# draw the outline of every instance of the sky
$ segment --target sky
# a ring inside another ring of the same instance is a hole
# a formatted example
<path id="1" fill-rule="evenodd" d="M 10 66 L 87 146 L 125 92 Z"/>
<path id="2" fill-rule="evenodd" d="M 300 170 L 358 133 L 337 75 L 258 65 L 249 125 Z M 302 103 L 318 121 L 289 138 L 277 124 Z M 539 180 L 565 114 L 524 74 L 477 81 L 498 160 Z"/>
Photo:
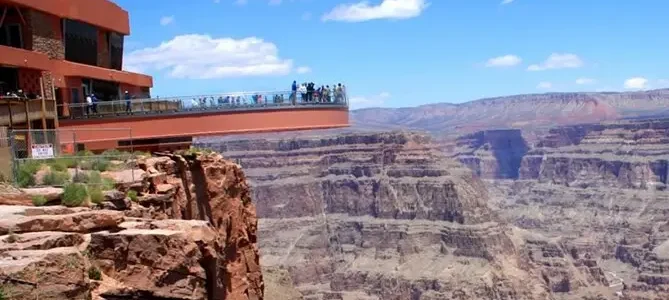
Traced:
<path id="1" fill-rule="evenodd" d="M 581 91 L 622 91 L 669 87 L 669 17 L 669 0 L 612 1 L 608 0 L 366 0 L 140 0 L 113 0 L 130 13 L 131 33 L 125 40 L 124 70 L 147 73 L 154 77 L 153 96 L 178 96 L 246 91 L 288 90 L 292 81 L 312 81 L 320 85 L 342 83 L 346 85 L 352 107 L 406 107 L 438 102 L 460 103 L 481 98 L 526 93 Z"/>

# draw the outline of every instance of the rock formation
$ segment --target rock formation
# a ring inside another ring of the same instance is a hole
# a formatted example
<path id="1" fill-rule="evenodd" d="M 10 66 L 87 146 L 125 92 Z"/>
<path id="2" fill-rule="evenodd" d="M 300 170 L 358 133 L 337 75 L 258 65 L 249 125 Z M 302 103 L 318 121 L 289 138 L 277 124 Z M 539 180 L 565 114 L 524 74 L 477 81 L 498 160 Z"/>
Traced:
<path id="1" fill-rule="evenodd" d="M 591 277 L 588 281 L 580 279 L 570 284 L 570 288 L 592 280 L 605 290 L 616 292 L 620 299 L 668 299 L 669 295 L 665 258 L 669 238 L 666 233 L 669 195 L 666 190 L 669 153 L 669 119 L 650 119 L 556 127 L 541 135 L 533 142 L 518 167 L 519 180 L 507 180 L 502 176 L 487 176 L 486 184 L 492 197 L 490 204 L 499 211 L 501 219 L 542 237 L 553 244 L 550 249 L 560 249 L 561 255 L 571 256 L 584 275 L 586 266 Z M 454 157 L 467 161 L 474 154 L 484 162 L 488 171 L 502 166 L 491 154 L 491 149 L 471 139 L 469 135 L 450 143 L 460 147 L 445 148 Z M 543 258 L 557 256 L 542 243 L 531 242 L 541 247 Z M 565 288 L 565 283 L 552 287 L 553 291 Z M 579 278 L 573 274 L 562 273 L 564 278 Z M 482 164 L 466 164 L 475 171 Z M 552 271 L 548 274 L 561 274 Z M 538 251 L 533 250 L 535 258 Z"/>
<path id="2" fill-rule="evenodd" d="M 351 122 L 357 127 L 367 129 L 400 130 L 417 130 L 430 132 L 437 137 L 446 135 L 455 137 L 482 130 L 493 130 L 505 128 L 513 128 L 533 131 L 539 128 L 618 120 L 622 118 L 656 117 L 669 114 L 669 89 L 639 91 L 618 93 L 614 92 L 602 92 L 526 94 L 489 98 L 456 104 L 446 103 L 429 104 L 416 107 L 394 108 L 370 108 L 351 111 Z"/>
<path id="3" fill-rule="evenodd" d="M 462 136 L 450 143 L 444 143 L 442 148 L 454 158 L 473 171 L 476 176 L 483 179 L 517 179 L 519 176 L 519 170 L 521 163 L 529 148 L 528 144 L 523 137 L 521 131 L 516 129 L 510 129 L 506 130 L 490 130 L 482 131 Z"/>
<path id="4" fill-rule="evenodd" d="M 249 177 L 260 218 L 260 247 L 263 253 L 263 265 L 267 268 L 287 270 L 298 291 L 307 299 L 554 299 L 561 294 L 598 295 L 594 290 L 606 282 L 596 261 L 571 256 L 568 248 L 553 239 L 505 225 L 490 208 L 489 198 L 484 184 L 458 163 L 448 159 L 427 136 L 410 133 L 359 133 L 292 139 L 243 139 L 203 143 L 197 145 L 222 152 L 225 156 L 241 163 Z"/>
<path id="5" fill-rule="evenodd" d="M 217 154 L 183 156 L 166 154 L 165 157 L 149 158 L 139 163 L 146 175 L 140 181 L 118 184 L 119 191 L 107 193 L 105 202 L 97 206 L 80 208 L 9 206 L 0 206 L 0 279 L 3 299 L 207 299 L 261 300 L 264 296 L 264 285 L 259 263 L 255 209 L 245 177 L 238 165 L 224 160 Z M 136 190 L 139 196 L 134 202 L 124 198 L 126 190 Z"/>

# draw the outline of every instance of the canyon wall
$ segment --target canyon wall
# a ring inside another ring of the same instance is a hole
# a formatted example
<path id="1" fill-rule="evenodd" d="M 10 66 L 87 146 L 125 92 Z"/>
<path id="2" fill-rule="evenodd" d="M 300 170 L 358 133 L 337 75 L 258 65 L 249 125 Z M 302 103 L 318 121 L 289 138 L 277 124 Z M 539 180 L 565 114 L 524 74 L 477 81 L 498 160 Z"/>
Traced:
<path id="1" fill-rule="evenodd" d="M 638 120 L 607 123 L 567 126 L 554 128 L 530 143 L 527 142 L 520 130 L 490 130 L 478 132 L 442 142 L 442 148 L 450 156 L 458 160 L 483 179 L 510 179 L 531 180 L 568 186 L 602 186 L 644 189 L 651 188 L 664 189 L 667 183 L 669 151 L 669 118 L 659 120 Z"/>
<path id="2" fill-rule="evenodd" d="M 669 241 L 666 232 L 669 195 L 666 189 L 669 152 L 669 119 L 651 120 L 632 120 L 593 124 L 556 127 L 537 137 L 529 146 L 518 167 L 518 179 L 494 175 L 504 165 L 493 153 L 501 148 L 513 154 L 514 145 L 491 142 L 481 144 L 482 133 L 467 135 L 443 144 L 445 150 L 484 178 L 491 197 L 490 203 L 500 215 L 501 219 L 521 228 L 556 241 L 572 256 L 583 259 L 586 266 L 595 261 L 602 273 L 597 276 L 608 281 L 605 289 L 617 292 L 618 299 L 669 299 L 669 287 L 665 263 Z M 506 135 L 506 140 L 516 140 L 520 132 L 497 131 Z M 505 155 L 507 160 L 515 159 L 513 155 Z"/>
<path id="3" fill-rule="evenodd" d="M 196 146 L 222 152 L 225 157 L 240 163 L 248 176 L 258 208 L 260 229 L 259 238 L 263 268 L 288 271 L 291 283 L 305 299 L 556 299 L 557 295 L 598 295 L 596 289 L 607 283 L 597 262 L 569 255 L 569 250 L 557 241 L 505 224 L 490 207 L 490 198 L 483 183 L 459 163 L 446 157 L 427 136 L 411 133 L 394 132 L 328 135 L 287 139 L 236 139 L 199 141 Z"/>

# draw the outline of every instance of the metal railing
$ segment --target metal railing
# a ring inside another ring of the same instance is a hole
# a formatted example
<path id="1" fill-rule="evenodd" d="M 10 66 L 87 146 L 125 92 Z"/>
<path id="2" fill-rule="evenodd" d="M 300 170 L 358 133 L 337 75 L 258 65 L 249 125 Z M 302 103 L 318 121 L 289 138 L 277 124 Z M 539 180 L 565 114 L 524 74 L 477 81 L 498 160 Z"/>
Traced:
<path id="1" fill-rule="evenodd" d="M 90 104 L 86 103 L 59 104 L 59 112 L 62 118 L 69 118 L 73 119 L 111 117 L 125 115 L 142 115 L 187 112 L 240 110 L 300 107 L 348 107 L 348 97 L 344 91 L 332 91 L 327 94 L 293 92 L 289 91 L 275 91 L 271 92 L 246 92 L 208 95 L 186 96 L 160 98 L 102 101 Z"/>

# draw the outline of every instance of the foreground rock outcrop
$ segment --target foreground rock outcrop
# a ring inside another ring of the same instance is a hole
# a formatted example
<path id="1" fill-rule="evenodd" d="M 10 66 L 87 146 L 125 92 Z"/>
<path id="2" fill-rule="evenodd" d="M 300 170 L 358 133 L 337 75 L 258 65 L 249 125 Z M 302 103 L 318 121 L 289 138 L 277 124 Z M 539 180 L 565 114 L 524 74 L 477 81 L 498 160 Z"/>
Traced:
<path id="1" fill-rule="evenodd" d="M 552 239 L 506 225 L 491 208 L 489 196 L 483 183 L 467 169 L 443 155 L 428 137 L 418 134 L 396 132 L 316 136 L 287 139 L 237 139 L 233 141 L 198 143 L 200 147 L 210 148 L 242 163 L 250 180 L 260 219 L 260 247 L 263 252 L 263 267 L 274 269 L 287 270 L 291 277 L 290 283 L 307 299 L 558 299 L 567 294 L 578 298 L 600 295 L 597 289 L 606 283 L 597 262 L 571 256 L 567 247 Z"/>
<path id="2" fill-rule="evenodd" d="M 162 157 L 149 158 L 139 164 L 147 174 L 141 181 L 119 185 L 120 191 L 106 195 L 110 203 L 129 189 L 138 192 L 138 198 L 121 207 L 106 203 L 86 208 L 6 206 L 0 206 L 0 273 L 3 297 L 11 299 L 238 299 L 264 299 L 264 284 L 260 268 L 257 244 L 257 221 L 248 186 L 239 165 L 224 160 L 217 154 L 185 156 L 166 154 Z"/>

